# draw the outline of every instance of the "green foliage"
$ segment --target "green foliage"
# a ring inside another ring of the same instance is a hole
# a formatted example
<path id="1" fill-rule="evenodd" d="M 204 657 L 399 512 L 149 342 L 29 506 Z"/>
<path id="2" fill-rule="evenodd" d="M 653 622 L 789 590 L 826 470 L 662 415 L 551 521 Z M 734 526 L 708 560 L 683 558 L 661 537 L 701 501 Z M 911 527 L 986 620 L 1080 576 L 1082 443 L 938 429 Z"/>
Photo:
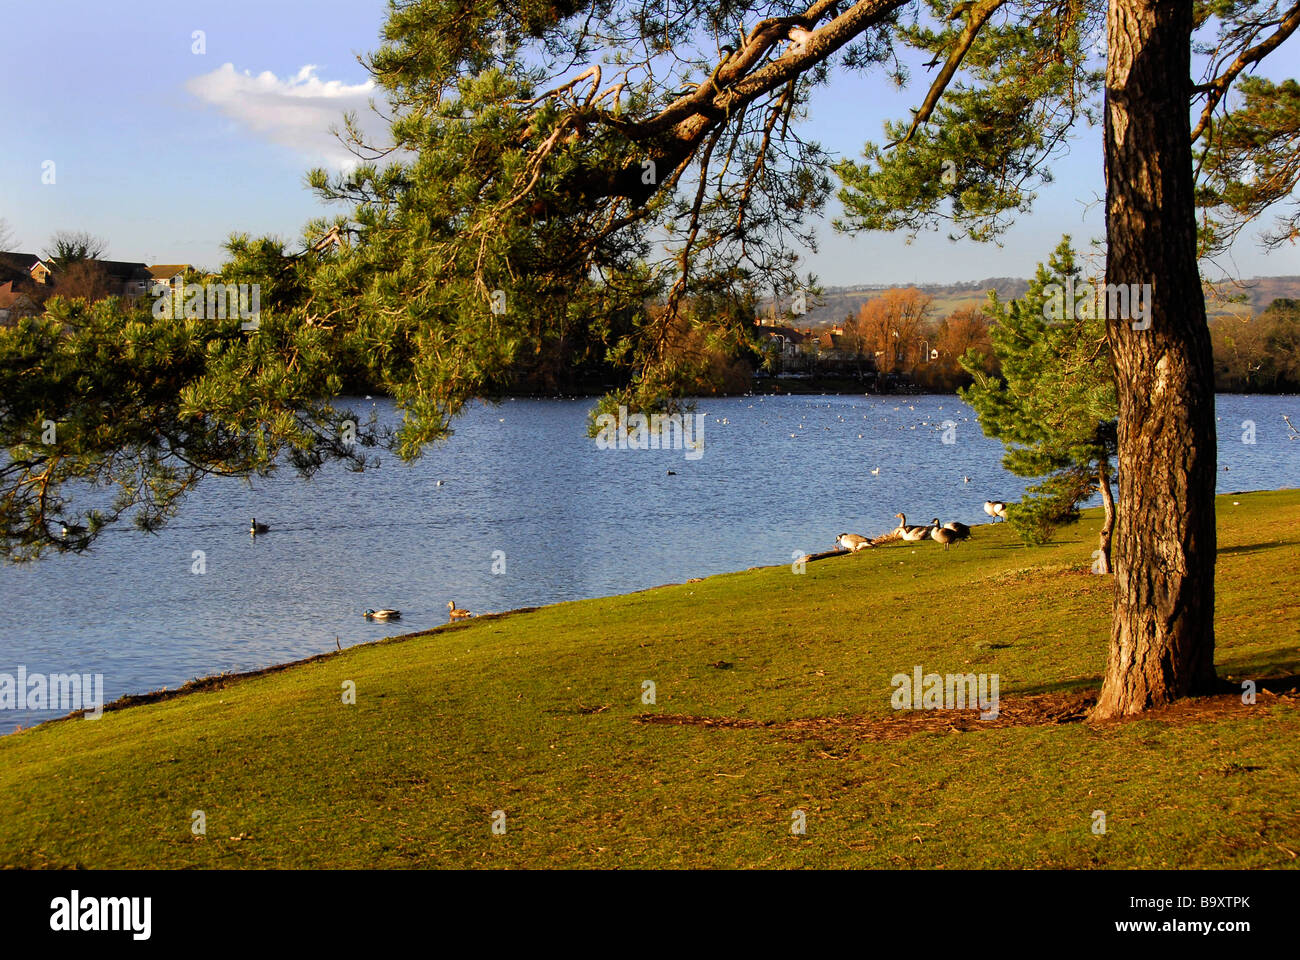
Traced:
<path id="1" fill-rule="evenodd" d="M 744 312 L 759 284 L 791 291 L 796 258 L 781 237 L 799 233 L 803 218 L 818 212 L 831 187 L 817 147 L 786 131 L 818 76 L 790 84 L 786 101 L 771 97 L 761 110 L 736 109 L 710 138 L 683 134 L 662 116 L 721 68 L 712 61 L 760 16 L 794 13 L 790 4 L 689 3 L 668 8 L 648 3 L 472 3 L 420 0 L 391 8 L 381 47 L 366 61 L 395 112 L 390 152 L 339 177 L 315 170 L 308 179 L 323 199 L 351 207 L 339 223 L 350 241 L 316 287 L 320 298 L 364 328 L 363 341 L 391 355 L 372 372 L 405 412 L 398 451 L 408 458 L 442 434 L 469 398 L 497 393 L 521 370 L 542 370 L 562 350 L 606 365 L 618 387 L 608 400 L 643 409 L 714 388 L 721 369 L 710 357 L 720 345 L 741 343 Z M 582 73 L 572 65 L 598 62 L 608 74 Z M 884 54 L 864 47 L 854 53 L 860 63 Z M 708 314 L 691 305 L 706 302 L 719 308 Z"/>
<path id="2" fill-rule="evenodd" d="M 1201 174 L 1196 200 L 1202 211 L 1199 235 L 1201 255 L 1209 258 L 1226 252 L 1243 229 L 1280 201 L 1291 199 L 1290 209 L 1276 219 L 1272 229 L 1261 234 L 1264 247 L 1277 249 L 1300 238 L 1300 203 L 1293 195 L 1300 178 L 1300 83 L 1291 78 L 1278 84 L 1259 76 L 1245 76 L 1236 83 L 1238 105 L 1210 127 L 1197 158 Z"/>
<path id="3" fill-rule="evenodd" d="M 974 384 L 959 394 L 976 410 L 984 433 L 1005 443 L 1004 467 L 1019 476 L 1046 478 L 1030 488 L 1024 501 L 1008 509 L 1008 519 L 1027 542 L 1046 543 L 1057 526 L 1077 520 L 1077 505 L 1095 491 L 1100 476 L 1110 477 L 1110 461 L 1116 452 L 1118 403 L 1102 311 L 1087 298 L 1073 310 L 1068 291 L 1084 291 L 1086 282 L 1069 240 L 1065 236 L 1045 265 L 1040 264 L 1024 298 L 1004 305 L 993 291 L 985 308 L 991 320 L 990 339 L 1002 370 L 999 378 L 983 373 L 984 357 L 973 350 L 962 359 L 962 365 L 974 378 Z"/>
<path id="4" fill-rule="evenodd" d="M 992 19 L 980 29 L 962 63 L 970 81 L 953 81 L 924 123 L 917 118 L 885 124 L 886 147 L 868 142 L 861 162 L 845 160 L 835 168 L 844 185 L 839 195 L 846 214 L 836 225 L 841 230 L 906 230 L 913 234 L 949 221 L 971 240 L 994 240 L 1012 221 L 1014 214 L 1028 211 L 1036 185 L 1052 180 L 1046 163 L 1063 148 L 1070 129 L 1081 117 L 1092 123 L 1102 75 L 1089 65 L 1085 38 L 1102 27 L 1103 3 L 1072 2 L 1012 5 L 1016 13 L 1000 23 Z M 957 43 L 967 21 L 948 18 L 949 2 L 928 0 L 929 13 L 942 27 L 919 24 L 899 27 L 899 39 L 912 49 L 944 59 Z"/>
<path id="5" fill-rule="evenodd" d="M 328 331 L 288 321 L 278 311 L 263 309 L 257 331 L 241 330 L 241 319 L 172 319 L 155 317 L 150 301 L 134 306 L 111 298 L 90 304 L 56 297 L 47 302 L 45 313 L 0 330 L 0 443 L 7 455 L 0 472 L 0 552 L 13 559 L 31 559 L 48 550 L 82 552 L 106 526 L 129 512 L 139 530 L 152 531 L 174 515 L 184 494 L 205 474 L 266 475 L 284 458 L 306 476 L 330 459 L 341 459 L 359 470 L 365 462 L 364 450 L 382 439 L 375 429 L 321 398 L 338 393 L 341 383 L 335 371 L 335 349 Z"/>

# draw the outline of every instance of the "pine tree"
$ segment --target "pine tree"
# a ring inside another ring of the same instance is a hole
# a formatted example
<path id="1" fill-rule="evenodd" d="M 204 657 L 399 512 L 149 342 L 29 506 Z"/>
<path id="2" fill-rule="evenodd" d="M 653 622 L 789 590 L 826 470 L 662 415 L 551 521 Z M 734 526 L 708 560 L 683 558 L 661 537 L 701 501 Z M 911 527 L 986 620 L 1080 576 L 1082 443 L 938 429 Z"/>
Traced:
<path id="1" fill-rule="evenodd" d="M 1003 466 L 1019 476 L 1045 478 L 1028 489 L 1026 499 L 1008 509 L 1008 519 L 1027 543 L 1042 543 L 1049 539 L 1058 525 L 1077 521 L 1079 503 L 1100 491 L 1106 511 L 1093 571 L 1110 573 L 1110 545 L 1115 515 L 1111 481 L 1117 442 L 1117 396 L 1104 319 L 1068 238 L 1064 237 L 1045 265 L 1040 263 L 1024 297 L 1005 305 L 992 290 L 985 310 L 989 316 L 992 350 L 1001 367 L 1001 376 L 985 374 L 988 359 L 977 350 L 968 351 L 961 363 L 975 382 L 960 394 L 977 411 L 983 432 L 1007 445 Z"/>

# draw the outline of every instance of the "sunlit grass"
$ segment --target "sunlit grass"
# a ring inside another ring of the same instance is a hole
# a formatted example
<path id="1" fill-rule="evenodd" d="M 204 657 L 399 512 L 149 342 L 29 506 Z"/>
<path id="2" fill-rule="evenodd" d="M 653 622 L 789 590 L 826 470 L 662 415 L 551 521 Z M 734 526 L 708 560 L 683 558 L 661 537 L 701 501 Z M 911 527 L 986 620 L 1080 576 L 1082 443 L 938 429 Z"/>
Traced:
<path id="1" fill-rule="evenodd" d="M 977 527 L 973 540 L 946 552 L 934 543 L 894 546 L 812 563 L 802 576 L 780 566 L 607 599 L 562 604 L 346 651 L 312 663 L 159 702 L 43 726 L 0 740 L 0 863 L 17 866 L 340 866 L 1068 866 L 1295 866 L 1300 827 L 1300 718 L 1293 702 L 1262 696 L 1258 705 L 1199 719 L 1158 719 L 1095 727 L 1080 723 L 917 734 L 887 741 L 862 737 L 860 723 L 890 716 L 891 676 L 912 671 L 998 673 L 1003 696 L 1095 689 L 1105 665 L 1111 580 L 1087 572 L 1097 518 L 1090 516 L 1047 548 L 1025 549 L 1003 525 Z M 1219 673 L 1239 677 L 1300 674 L 1300 605 L 1296 605 L 1300 491 L 1220 497 Z M 748 727 L 638 723 L 638 713 L 760 721 Z M 830 717 L 854 722 L 798 728 L 785 721 Z M 807 814 L 806 835 L 790 833 L 793 810 Z M 195 810 L 206 813 L 206 836 L 190 832 Z M 356 683 L 356 705 L 342 703 L 344 681 Z M 504 836 L 490 830 L 497 809 L 507 816 Z M 1105 812 L 1107 833 L 1091 832 L 1096 810 Z M 654 682 L 657 703 L 641 703 L 646 680 Z"/>

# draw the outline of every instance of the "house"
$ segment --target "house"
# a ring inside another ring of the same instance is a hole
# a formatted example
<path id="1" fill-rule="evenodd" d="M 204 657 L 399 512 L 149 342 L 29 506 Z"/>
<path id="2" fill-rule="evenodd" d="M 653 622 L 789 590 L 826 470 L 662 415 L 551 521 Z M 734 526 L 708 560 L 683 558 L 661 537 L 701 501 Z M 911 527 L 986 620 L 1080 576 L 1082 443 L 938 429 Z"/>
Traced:
<path id="1" fill-rule="evenodd" d="M 0 324 L 10 325 L 20 316 L 37 311 L 42 303 L 51 292 L 53 280 L 53 265 L 34 254 L 11 252 L 0 252 Z"/>
<path id="2" fill-rule="evenodd" d="M 168 289 L 174 289 L 183 285 L 186 272 L 194 268 L 189 264 L 148 265 L 145 270 L 149 277 L 150 283 L 149 293 L 154 296 L 158 296 Z"/>
<path id="3" fill-rule="evenodd" d="M 152 279 L 145 264 L 136 262 L 101 260 L 92 261 L 103 269 L 114 286 L 118 288 L 118 295 L 130 299 L 142 297 L 152 290 Z"/>
<path id="4" fill-rule="evenodd" d="M 11 281 L 22 284 L 33 283 L 45 286 L 50 284 L 53 272 L 53 264 L 34 254 L 11 252 L 0 252 L 0 283 Z"/>
<path id="5" fill-rule="evenodd" d="M 807 334 L 791 327 L 780 325 L 762 325 L 762 332 L 766 334 L 774 341 L 780 345 L 782 357 L 794 357 L 804 350 L 810 338 Z"/>
<path id="6" fill-rule="evenodd" d="M 169 264 L 147 265 L 141 262 L 102 260 L 89 260 L 103 271 L 113 295 L 131 299 L 159 295 L 163 290 L 183 285 L 186 272 L 192 269 L 190 264 Z M 61 269 L 58 263 L 33 254 L 0 252 L 0 284 L 12 283 L 11 293 L 27 292 L 38 304 L 51 294 L 58 292 L 58 280 Z"/>
<path id="7" fill-rule="evenodd" d="M 36 312 L 39 306 L 39 298 L 34 294 L 28 291 L 20 289 L 14 289 L 14 281 L 10 280 L 0 285 L 0 326 L 13 325 L 20 316 Z"/>

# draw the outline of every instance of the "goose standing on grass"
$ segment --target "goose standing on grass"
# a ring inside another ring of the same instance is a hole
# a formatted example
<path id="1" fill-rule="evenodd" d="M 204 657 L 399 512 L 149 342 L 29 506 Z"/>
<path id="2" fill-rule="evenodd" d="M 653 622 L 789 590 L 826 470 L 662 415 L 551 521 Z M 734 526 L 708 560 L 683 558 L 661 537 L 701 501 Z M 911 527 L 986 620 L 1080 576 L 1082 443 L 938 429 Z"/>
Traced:
<path id="1" fill-rule="evenodd" d="M 456 607 L 454 601 L 449 600 L 448 604 L 449 614 L 449 620 L 453 621 L 461 619 L 466 619 L 472 617 L 470 611 Z"/>
<path id="2" fill-rule="evenodd" d="M 400 611 L 393 609 L 367 609 L 364 613 L 365 619 L 382 621 L 397 620 L 401 617 Z"/>
<path id="3" fill-rule="evenodd" d="M 931 538 L 937 542 L 942 543 L 946 551 L 954 543 L 967 539 L 970 530 L 967 526 L 964 533 L 958 531 L 950 526 L 941 526 L 935 517 L 930 533 Z M 957 526 L 965 527 L 965 525 L 958 524 Z"/>
<path id="4" fill-rule="evenodd" d="M 933 540 L 943 544 L 945 551 L 949 548 L 952 543 L 959 542 L 961 538 L 953 531 L 938 526 L 930 528 L 930 535 Z"/>
<path id="5" fill-rule="evenodd" d="M 899 513 L 895 515 L 901 522 L 896 530 L 903 540 L 915 542 L 925 539 L 929 534 L 931 528 L 928 526 L 907 526 L 905 514 Z"/>
<path id="6" fill-rule="evenodd" d="M 269 532 L 270 528 L 269 525 L 257 522 L 255 518 L 252 518 L 250 522 L 250 534 L 254 536 L 260 534 Z"/>
<path id="7" fill-rule="evenodd" d="M 995 520 L 1001 518 L 1004 522 L 1006 519 L 1006 503 L 999 501 L 986 501 L 984 504 L 984 512 Z"/>
<path id="8" fill-rule="evenodd" d="M 951 521 L 942 525 L 937 517 L 932 520 L 932 526 L 937 527 L 941 527 L 954 533 L 962 540 L 969 538 L 971 534 L 971 528 L 967 525 L 963 523 L 955 521 Z"/>
<path id="9" fill-rule="evenodd" d="M 860 535 L 848 533 L 842 533 L 837 538 L 836 543 L 838 547 L 855 553 L 863 549 L 869 548 L 873 546 L 869 539 Z"/>

